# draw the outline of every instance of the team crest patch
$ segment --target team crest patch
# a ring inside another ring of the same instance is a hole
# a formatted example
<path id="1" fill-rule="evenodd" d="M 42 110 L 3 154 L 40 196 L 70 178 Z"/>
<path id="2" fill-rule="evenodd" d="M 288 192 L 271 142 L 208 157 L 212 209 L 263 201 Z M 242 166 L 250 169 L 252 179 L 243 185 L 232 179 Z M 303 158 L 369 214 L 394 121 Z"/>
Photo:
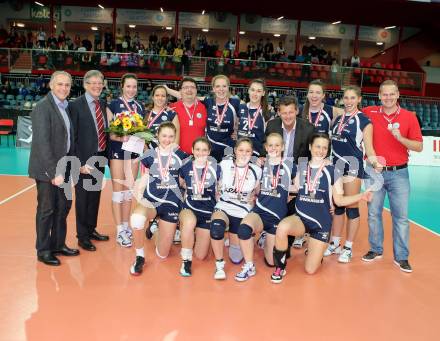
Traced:
<path id="1" fill-rule="evenodd" d="M 354 119 L 350 119 L 349 124 L 353 124 L 354 123 Z"/>
<path id="2" fill-rule="evenodd" d="M 201 113 L 197 113 L 196 116 L 196 117 L 200 119 L 201 117 L 202 119 L 202 114 Z"/>
<path id="3" fill-rule="evenodd" d="M 167 119 L 167 117 L 166 116 L 162 116 L 161 119 L 162 121 L 166 121 Z"/>

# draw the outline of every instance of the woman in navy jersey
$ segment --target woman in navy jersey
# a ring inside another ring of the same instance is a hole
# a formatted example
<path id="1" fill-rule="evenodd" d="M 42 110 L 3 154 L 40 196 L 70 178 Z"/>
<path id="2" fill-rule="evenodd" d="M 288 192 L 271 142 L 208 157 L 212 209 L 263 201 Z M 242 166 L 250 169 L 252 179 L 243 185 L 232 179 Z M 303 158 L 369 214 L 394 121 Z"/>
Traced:
<path id="1" fill-rule="evenodd" d="M 181 206 L 181 193 L 178 180 L 180 170 L 187 155 L 175 146 L 176 127 L 170 122 L 165 122 L 160 125 L 158 129 L 158 147 L 149 149 L 142 157 L 141 161 L 147 170 L 141 181 L 137 183 L 136 192 L 136 196 L 138 203 L 133 211 L 130 221 L 134 232 L 134 239 L 136 251 L 136 259 L 130 269 L 131 275 L 141 275 L 145 261 L 144 248 L 145 235 L 143 230 L 145 222 L 153 219 L 157 216 L 159 219 L 159 230 L 156 234 L 156 253 L 158 257 L 163 259 L 167 257 L 170 251 L 174 236 Z"/>
<path id="2" fill-rule="evenodd" d="M 216 260 L 216 271 L 214 277 L 216 279 L 225 279 L 226 275 L 224 269 L 225 263 L 223 258 L 224 240 L 224 235 L 227 227 L 229 227 L 229 238 L 230 242 L 229 253 L 229 257 L 233 263 L 238 264 L 242 261 L 242 256 L 237 235 L 238 229 L 241 221 L 250 211 L 254 205 L 255 196 L 259 190 L 259 182 L 261 175 L 261 169 L 255 165 L 250 163 L 253 150 L 252 141 L 248 138 L 242 138 L 238 140 L 234 149 L 234 159 L 225 159 L 220 163 L 221 173 L 221 179 L 219 183 L 220 193 L 220 197 L 215 207 L 215 211 L 212 216 L 210 229 L 211 243 Z"/>
<path id="3" fill-rule="evenodd" d="M 192 151 L 193 157 L 190 161 L 184 164 L 180 170 L 179 176 L 181 187 L 185 188 L 185 192 L 182 210 L 179 216 L 181 236 L 181 249 L 182 265 L 180 270 L 180 274 L 186 277 L 192 275 L 192 259 L 193 251 L 196 258 L 201 260 L 205 259 L 208 254 L 210 245 L 210 230 L 211 216 L 214 210 L 216 204 L 217 184 L 220 174 L 220 168 L 215 159 L 209 157 L 211 150 L 211 145 L 209 141 L 206 137 L 199 137 L 193 143 Z"/>
<path id="4" fill-rule="evenodd" d="M 340 206 L 347 206 L 363 199 L 369 201 L 372 197 L 372 193 L 368 190 L 361 194 L 345 196 L 342 183 L 342 178 L 332 165 L 325 159 L 329 156 L 330 140 L 327 134 L 316 133 L 312 136 L 310 146 L 311 160 L 305 164 L 299 163 L 294 185 L 298 190 L 298 195 L 296 201 L 296 214 L 285 218 L 279 223 L 276 232 L 274 254 L 275 271 L 271 276 L 271 282 L 280 283 L 285 275 L 286 259 L 289 235 L 297 236 L 309 233 L 308 249 L 305 261 L 305 271 L 309 274 L 314 274 L 319 268 L 329 241 L 332 224 L 332 217 L 331 210 L 333 201 Z"/>
<path id="5" fill-rule="evenodd" d="M 344 91 L 343 100 L 345 110 L 345 114 L 337 117 L 332 127 L 332 149 L 333 163 L 338 171 L 344 176 L 344 192 L 348 195 L 354 195 L 360 193 L 362 179 L 365 178 L 363 162 L 364 156 L 364 149 L 366 156 L 375 155 L 372 144 L 373 131 L 373 127 L 369 118 L 359 110 L 359 105 L 361 101 L 361 96 L 360 89 L 356 86 L 347 86 Z M 338 261 L 342 263 L 347 263 L 351 261 L 352 255 L 352 246 L 359 227 L 359 211 L 358 204 L 355 203 L 346 207 L 336 207 L 334 216 L 331 242 L 325 256 L 333 254 L 339 254 Z M 347 217 L 347 228 L 346 239 L 343 249 L 339 246 L 342 232 L 344 225 L 344 212 Z"/>
<path id="6" fill-rule="evenodd" d="M 265 260 L 268 265 L 273 265 L 273 249 L 275 241 L 275 235 L 278 223 L 287 215 L 287 205 L 289 190 L 292 180 L 296 174 L 296 166 L 292 160 L 283 159 L 282 155 L 284 148 L 283 137 L 277 133 L 270 133 L 266 140 L 265 147 L 267 154 L 266 161 L 263 168 L 262 177 L 260 183 L 260 191 L 256 200 L 256 204 L 248 215 L 242 220 L 238 230 L 238 236 L 240 240 L 240 246 L 244 256 L 245 262 L 241 271 L 234 277 L 238 281 L 245 281 L 251 276 L 255 275 L 256 270 L 253 261 L 254 247 L 253 234 L 258 234 L 264 230 L 267 233 L 264 248 Z"/>
<path id="7" fill-rule="evenodd" d="M 253 144 L 253 156 L 260 157 L 263 147 L 265 136 L 266 123 L 271 117 L 268 106 L 267 97 L 267 90 L 264 81 L 260 79 L 254 79 L 249 84 L 249 102 L 245 104 L 241 104 L 238 115 L 239 117 L 238 138 L 247 137 L 251 139 Z"/>
<path id="8" fill-rule="evenodd" d="M 325 95 L 325 84 L 319 80 L 314 80 L 310 82 L 308 89 L 306 102 L 302 109 L 302 117 L 314 125 L 316 133 L 317 132 L 325 133 L 330 135 L 330 131 L 333 120 L 338 116 L 344 114 L 343 110 L 339 108 L 330 106 L 324 103 Z"/>
<path id="9" fill-rule="evenodd" d="M 161 85 L 158 85 L 153 88 L 151 95 L 152 101 L 153 101 L 152 106 L 148 109 L 144 119 L 146 125 L 150 130 L 151 128 L 156 136 L 157 131 L 161 123 L 166 122 L 172 122 L 176 128 L 176 142 L 178 145 L 180 138 L 180 127 L 178 118 L 175 112 L 167 106 L 167 91 L 165 86 Z M 157 141 L 152 141 L 151 146 L 153 147 L 157 147 Z"/>
<path id="10" fill-rule="evenodd" d="M 116 241 L 123 247 L 130 247 L 132 244 L 131 240 L 132 234 L 128 223 L 130 215 L 133 185 L 138 173 L 139 164 L 133 160 L 138 158 L 139 154 L 129 152 L 122 149 L 123 142 L 128 141 L 129 137 L 119 137 L 110 133 L 109 157 L 113 191 L 112 196 L 112 211 L 117 230 L 117 234 Z M 142 105 L 135 100 L 137 93 L 137 77 L 133 74 L 124 74 L 121 79 L 121 96 L 113 100 L 107 108 L 107 114 L 109 121 L 113 120 L 118 113 L 125 112 L 137 112 L 143 119 L 144 113 Z"/>
<path id="11" fill-rule="evenodd" d="M 205 105 L 207 113 L 206 135 L 212 146 L 211 154 L 219 163 L 225 155 L 231 155 L 234 145 L 234 135 L 237 135 L 235 130 L 238 123 L 238 113 L 240 105 L 240 100 L 236 98 L 232 98 L 229 91 L 230 81 L 228 77 L 224 75 L 216 75 L 211 81 L 213 96 L 197 97 Z M 167 88 L 168 93 L 179 99 L 181 97 L 180 92 Z"/>

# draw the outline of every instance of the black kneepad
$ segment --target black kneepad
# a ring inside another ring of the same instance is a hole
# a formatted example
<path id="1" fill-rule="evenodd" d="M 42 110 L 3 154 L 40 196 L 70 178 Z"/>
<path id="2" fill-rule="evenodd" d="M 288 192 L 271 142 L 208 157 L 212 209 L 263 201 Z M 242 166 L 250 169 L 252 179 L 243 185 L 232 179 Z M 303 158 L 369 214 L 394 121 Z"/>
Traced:
<path id="1" fill-rule="evenodd" d="M 238 229 L 238 236 L 240 240 L 249 240 L 252 236 L 253 231 L 251 227 L 249 225 L 245 224 L 241 224 Z"/>
<path id="2" fill-rule="evenodd" d="M 210 235 L 212 239 L 217 240 L 221 240 L 224 238 L 226 227 L 226 223 L 224 220 L 220 219 L 216 219 L 211 222 Z"/>
<path id="3" fill-rule="evenodd" d="M 347 215 L 348 219 L 353 219 L 351 220 L 358 218 L 360 216 L 359 212 L 359 208 L 347 208 L 346 211 L 346 217 Z"/>

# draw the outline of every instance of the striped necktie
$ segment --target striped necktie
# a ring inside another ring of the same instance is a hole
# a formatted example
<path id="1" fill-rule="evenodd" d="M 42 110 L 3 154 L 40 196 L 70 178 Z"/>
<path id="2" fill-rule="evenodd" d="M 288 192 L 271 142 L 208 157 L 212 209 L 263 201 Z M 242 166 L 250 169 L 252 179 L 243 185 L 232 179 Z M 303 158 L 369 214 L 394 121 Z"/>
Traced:
<path id="1" fill-rule="evenodd" d="M 95 106 L 95 113 L 97 126 L 98 134 L 98 147 L 99 151 L 101 151 L 105 150 L 106 146 L 106 135 L 104 131 L 104 126 L 103 113 L 102 115 L 100 104 L 98 100 L 94 100 Z"/>

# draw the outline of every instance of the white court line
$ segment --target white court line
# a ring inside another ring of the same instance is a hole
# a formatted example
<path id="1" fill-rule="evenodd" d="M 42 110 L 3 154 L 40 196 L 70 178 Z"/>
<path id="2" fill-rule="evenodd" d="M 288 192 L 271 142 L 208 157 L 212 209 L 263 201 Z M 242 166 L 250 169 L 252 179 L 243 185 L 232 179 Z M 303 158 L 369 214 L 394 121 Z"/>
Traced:
<path id="1" fill-rule="evenodd" d="M 2 205 L 16 197 L 27 191 L 32 188 L 36 186 L 36 184 L 33 184 L 23 189 L 9 197 L 1 201 L 0 200 L 0 205 Z"/>
<path id="2" fill-rule="evenodd" d="M 416 225 L 437 236 L 440 237 L 440 234 L 434 231 L 429 228 L 418 223 L 410 219 L 409 220 L 410 222 Z M 391 214 L 390 209 L 385 207 L 383 208 Z"/>

